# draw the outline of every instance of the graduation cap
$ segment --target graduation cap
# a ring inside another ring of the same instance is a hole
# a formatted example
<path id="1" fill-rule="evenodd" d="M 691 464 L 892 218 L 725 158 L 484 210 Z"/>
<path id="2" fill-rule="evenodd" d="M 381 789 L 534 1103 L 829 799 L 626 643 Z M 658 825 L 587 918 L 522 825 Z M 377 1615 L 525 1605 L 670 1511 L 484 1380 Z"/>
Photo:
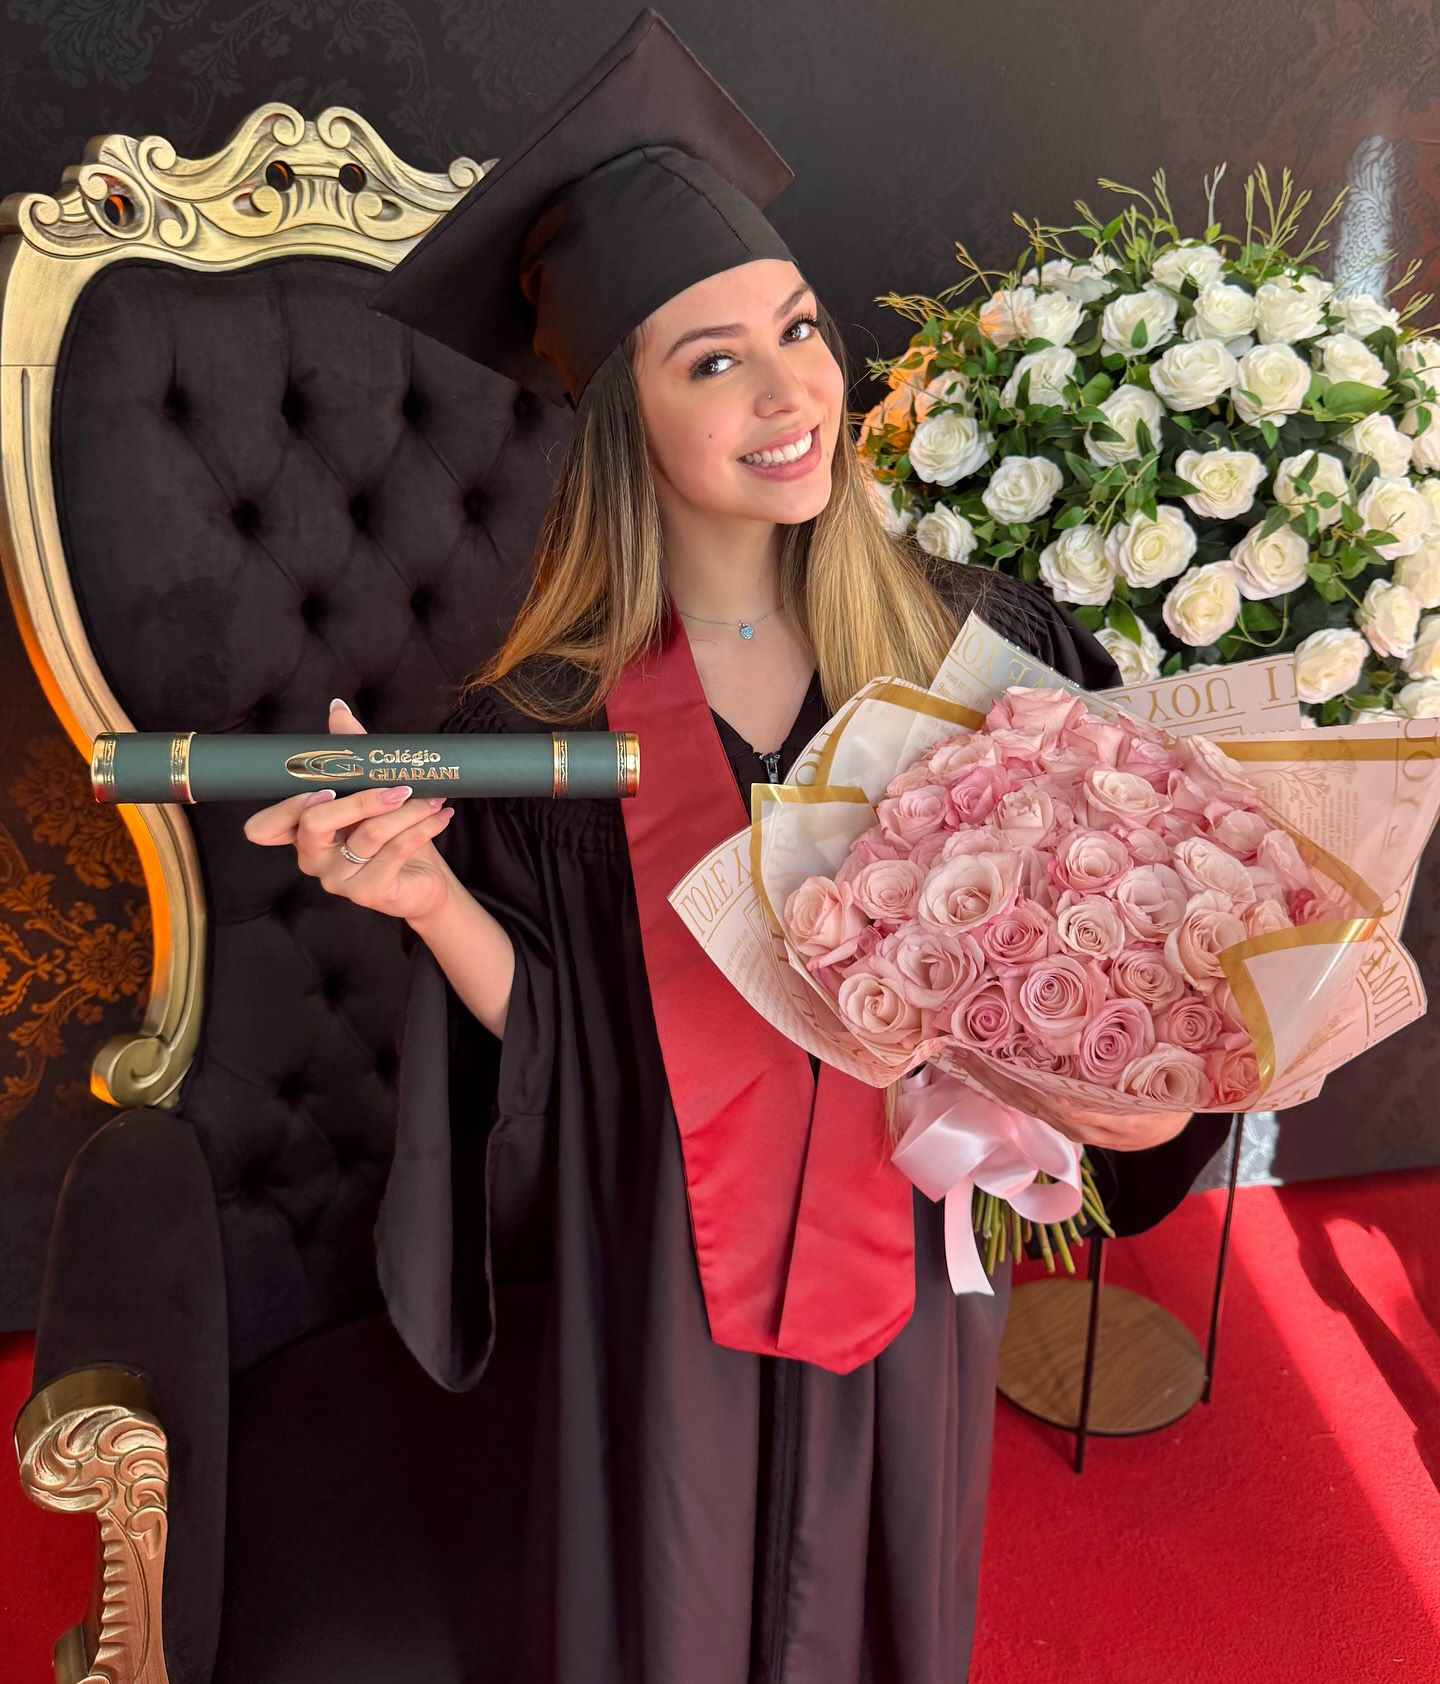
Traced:
<path id="1" fill-rule="evenodd" d="M 622 37 L 420 241 L 375 290 L 368 304 L 552 401 L 576 404 L 597 367 L 634 326 L 682 290 L 715 273 L 760 258 L 794 259 L 761 210 L 792 180 L 794 172 L 656 12 L 647 5 Z"/>

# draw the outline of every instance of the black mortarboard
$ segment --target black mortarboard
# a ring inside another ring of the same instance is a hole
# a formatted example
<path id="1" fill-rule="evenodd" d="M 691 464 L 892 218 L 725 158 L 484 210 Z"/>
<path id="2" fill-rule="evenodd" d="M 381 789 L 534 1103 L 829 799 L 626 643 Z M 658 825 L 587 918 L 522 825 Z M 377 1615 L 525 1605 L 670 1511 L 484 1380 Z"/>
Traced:
<path id="1" fill-rule="evenodd" d="M 714 273 L 759 258 L 792 258 L 761 209 L 793 179 L 793 171 L 654 9 L 646 6 L 618 40 L 413 248 L 371 295 L 369 304 L 552 401 L 576 403 L 596 368 L 634 326 L 677 293 Z"/>

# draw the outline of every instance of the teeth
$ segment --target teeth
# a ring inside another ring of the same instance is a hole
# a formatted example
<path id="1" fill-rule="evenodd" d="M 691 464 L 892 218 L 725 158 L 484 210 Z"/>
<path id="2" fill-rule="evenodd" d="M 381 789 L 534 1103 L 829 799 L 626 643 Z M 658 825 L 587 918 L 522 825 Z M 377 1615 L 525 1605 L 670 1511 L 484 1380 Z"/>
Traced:
<path id="1" fill-rule="evenodd" d="M 740 459 L 749 464 L 765 466 L 798 460 L 809 452 L 813 439 L 813 429 L 801 439 L 793 444 L 776 451 L 766 451 L 745 456 Z"/>

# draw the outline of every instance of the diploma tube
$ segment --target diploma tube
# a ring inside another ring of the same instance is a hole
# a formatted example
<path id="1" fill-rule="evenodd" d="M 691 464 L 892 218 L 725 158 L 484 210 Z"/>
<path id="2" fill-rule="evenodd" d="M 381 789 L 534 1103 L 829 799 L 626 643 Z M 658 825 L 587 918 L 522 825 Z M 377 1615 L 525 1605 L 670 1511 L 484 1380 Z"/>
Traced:
<path id="1" fill-rule="evenodd" d="M 342 795 L 366 788 L 409 783 L 417 795 L 475 797 L 626 798 L 638 793 L 639 747 L 637 735 L 624 732 L 345 734 L 106 732 L 96 736 L 91 755 L 92 792 L 98 802 L 190 804 L 232 800 L 274 802 L 301 791 L 330 787 Z"/>

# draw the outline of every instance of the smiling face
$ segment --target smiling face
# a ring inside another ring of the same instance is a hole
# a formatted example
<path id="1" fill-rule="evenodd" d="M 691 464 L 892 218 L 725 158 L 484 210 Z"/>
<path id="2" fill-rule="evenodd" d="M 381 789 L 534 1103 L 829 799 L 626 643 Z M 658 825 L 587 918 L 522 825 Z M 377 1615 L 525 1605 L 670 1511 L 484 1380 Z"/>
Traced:
<path id="1" fill-rule="evenodd" d="M 657 494 L 665 521 L 690 526 L 698 517 L 791 524 L 812 518 L 825 507 L 831 491 L 831 463 L 843 415 L 843 374 L 815 322 L 816 297 L 791 261 L 760 258 L 709 277 L 677 294 L 645 320 L 632 364 Z M 792 463 L 771 457 L 752 464 L 742 458 L 806 441 L 809 449 Z"/>

